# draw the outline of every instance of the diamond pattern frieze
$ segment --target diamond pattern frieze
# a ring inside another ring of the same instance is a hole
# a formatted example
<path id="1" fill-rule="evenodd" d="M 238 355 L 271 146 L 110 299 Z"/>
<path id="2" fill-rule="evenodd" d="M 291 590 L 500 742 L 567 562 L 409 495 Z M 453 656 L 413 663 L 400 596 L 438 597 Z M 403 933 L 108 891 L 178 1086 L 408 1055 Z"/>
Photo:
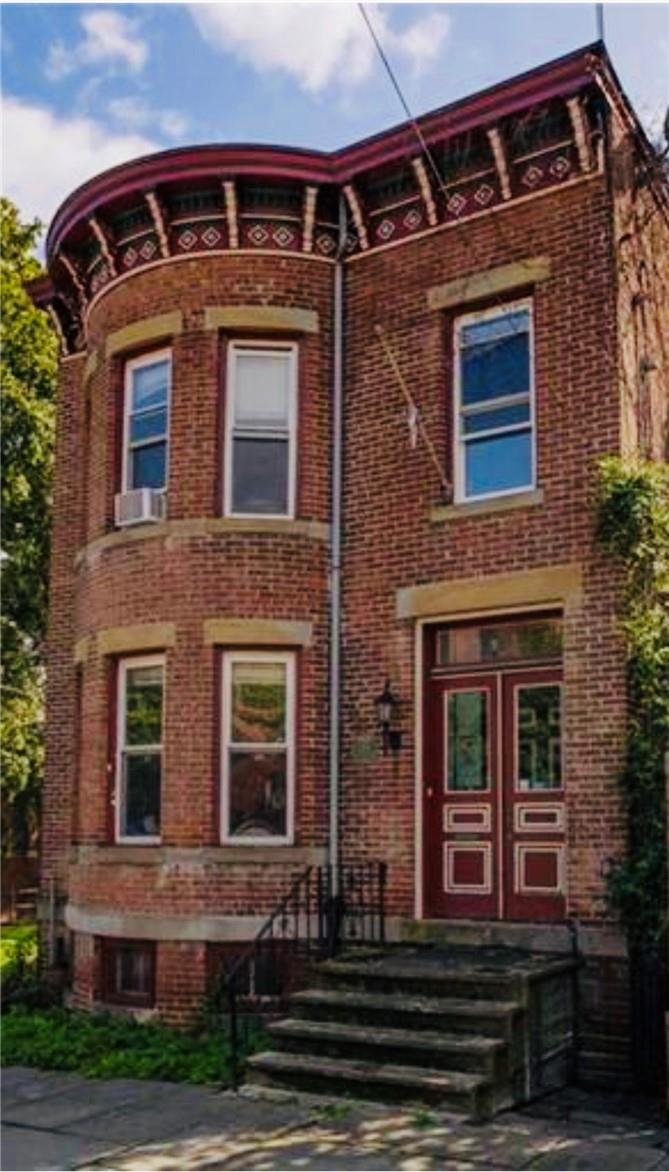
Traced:
<path id="1" fill-rule="evenodd" d="M 207 248 L 214 248 L 222 241 L 222 236 L 219 230 L 212 225 L 209 225 L 202 233 L 201 240 Z"/>
<path id="2" fill-rule="evenodd" d="M 543 169 L 535 164 L 531 164 L 525 171 L 521 179 L 522 184 L 527 188 L 532 189 L 538 185 L 543 178 Z"/>
<path id="3" fill-rule="evenodd" d="M 467 200 L 465 196 L 459 192 L 455 192 L 449 199 L 447 203 L 447 208 L 450 213 L 456 216 L 460 215 L 466 206 Z"/>
<path id="4" fill-rule="evenodd" d="M 177 241 L 179 248 L 189 252 L 197 243 L 198 238 L 195 232 L 190 229 L 186 229 L 179 234 Z"/>
<path id="5" fill-rule="evenodd" d="M 256 246 L 259 247 L 267 243 L 270 238 L 268 231 L 260 224 L 256 224 L 248 231 L 248 238 L 251 243 Z"/>
<path id="6" fill-rule="evenodd" d="M 474 194 L 474 201 L 481 207 L 485 207 L 493 200 L 495 193 L 493 188 L 489 184 L 485 183 L 478 187 Z"/>
<path id="7" fill-rule="evenodd" d="M 405 228 L 409 231 L 415 231 L 422 225 L 423 217 L 421 213 L 416 207 L 408 211 L 404 217 L 402 222 Z"/>

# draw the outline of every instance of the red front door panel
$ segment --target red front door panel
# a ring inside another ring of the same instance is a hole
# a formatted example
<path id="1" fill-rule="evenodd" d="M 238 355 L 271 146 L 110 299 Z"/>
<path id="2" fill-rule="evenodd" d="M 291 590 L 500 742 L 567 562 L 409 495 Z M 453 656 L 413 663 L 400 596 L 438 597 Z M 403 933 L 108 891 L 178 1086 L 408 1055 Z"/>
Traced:
<path id="1" fill-rule="evenodd" d="M 495 676 L 474 675 L 470 677 L 462 676 L 430 685 L 428 698 L 424 798 L 427 860 L 425 902 L 427 915 L 493 919 L 499 912 L 497 873 L 499 868 L 497 845 L 499 808 L 498 747 L 498 690 Z"/>
<path id="2" fill-rule="evenodd" d="M 561 672 L 554 667 L 523 670 L 480 672 L 430 679 L 427 686 L 424 733 L 423 802 L 425 875 L 424 898 L 425 916 L 442 918 L 552 920 L 564 919 L 565 819 L 561 748 Z"/>

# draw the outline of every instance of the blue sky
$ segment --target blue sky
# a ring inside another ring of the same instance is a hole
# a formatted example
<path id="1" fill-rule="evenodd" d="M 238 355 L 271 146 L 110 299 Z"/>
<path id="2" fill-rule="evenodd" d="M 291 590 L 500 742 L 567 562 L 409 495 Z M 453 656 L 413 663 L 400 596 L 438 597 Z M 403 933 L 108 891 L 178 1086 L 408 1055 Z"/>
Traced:
<path id="1" fill-rule="evenodd" d="M 3 190 L 18 202 L 23 214 L 49 220 L 61 200 L 78 184 L 106 167 L 147 151 L 194 142 L 221 141 L 278 142 L 330 150 L 402 120 L 402 112 L 355 5 L 341 2 L 320 4 L 4 4 L 2 9 L 3 123 Z M 414 112 L 421 113 L 527 69 L 595 39 L 595 4 L 369 4 L 369 11 Z M 645 125 L 659 128 L 669 101 L 669 8 L 664 4 L 606 4 L 605 10 L 606 43 L 623 83 Z"/>

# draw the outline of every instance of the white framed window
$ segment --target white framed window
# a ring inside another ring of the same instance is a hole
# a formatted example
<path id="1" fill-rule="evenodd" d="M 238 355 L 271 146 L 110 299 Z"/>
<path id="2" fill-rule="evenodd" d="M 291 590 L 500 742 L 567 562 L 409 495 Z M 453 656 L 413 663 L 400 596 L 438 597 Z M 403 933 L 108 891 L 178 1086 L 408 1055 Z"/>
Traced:
<path id="1" fill-rule="evenodd" d="M 221 837 L 224 842 L 272 845 L 290 844 L 293 840 L 294 826 L 295 752 L 295 653 L 241 651 L 223 653 L 222 768 Z"/>
<path id="2" fill-rule="evenodd" d="M 122 492 L 128 492 L 134 489 L 149 488 L 160 491 L 167 487 L 168 473 L 168 447 L 172 368 L 171 351 L 165 350 L 155 352 L 127 361 L 125 366 L 122 480 Z"/>
<path id="3" fill-rule="evenodd" d="M 297 345 L 292 343 L 247 342 L 230 342 L 228 350 L 224 468 L 225 493 L 224 508 L 226 515 L 236 516 L 292 518 L 295 510 L 297 400 Z"/>
<path id="4" fill-rule="evenodd" d="M 532 490 L 536 485 L 536 447 L 534 391 L 532 302 L 523 300 L 492 309 L 461 316 L 455 322 L 454 345 L 455 426 L 454 430 L 455 502 L 460 503 Z"/>
<path id="5" fill-rule="evenodd" d="M 161 792 L 162 786 L 165 658 L 162 654 L 121 659 L 118 664 L 117 710 L 116 791 L 115 795 L 116 841 L 123 843 L 138 843 L 151 844 L 160 842 L 161 826 Z"/>

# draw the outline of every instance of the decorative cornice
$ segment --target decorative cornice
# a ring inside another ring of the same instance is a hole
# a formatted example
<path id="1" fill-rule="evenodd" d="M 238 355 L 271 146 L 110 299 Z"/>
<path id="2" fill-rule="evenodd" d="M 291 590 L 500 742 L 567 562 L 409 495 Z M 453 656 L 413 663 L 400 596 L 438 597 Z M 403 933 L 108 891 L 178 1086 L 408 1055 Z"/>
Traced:
<path id="1" fill-rule="evenodd" d="M 579 160 L 581 172 L 588 172 L 592 166 L 592 159 L 588 136 L 587 125 L 581 102 L 578 97 L 567 98 L 566 103 L 569 113 Z"/>
<path id="2" fill-rule="evenodd" d="M 228 240 L 230 249 L 237 249 L 239 246 L 238 223 L 238 215 L 235 184 L 232 180 L 225 180 L 223 185 L 228 233 Z"/>
<path id="3" fill-rule="evenodd" d="M 438 221 L 438 217 L 436 205 L 434 200 L 430 183 L 423 158 L 420 156 L 412 159 L 412 166 L 414 170 L 423 202 L 425 206 L 427 219 L 430 226 L 436 225 Z"/>
<path id="4" fill-rule="evenodd" d="M 101 253 L 110 271 L 111 276 L 115 276 L 117 271 L 114 258 L 110 249 L 106 234 L 97 219 L 94 215 L 89 217 L 89 225 L 99 245 Z"/>
<path id="5" fill-rule="evenodd" d="M 145 198 L 150 210 L 159 243 L 161 254 L 164 258 L 168 258 L 170 254 L 168 239 L 161 207 L 155 191 L 146 191 Z"/>
<path id="6" fill-rule="evenodd" d="M 602 46 L 591 46 L 419 118 L 420 132 L 439 168 L 448 159 L 448 178 L 435 184 L 417 148 L 414 129 L 406 123 L 333 153 L 264 146 L 199 146 L 166 151 L 115 167 L 83 185 L 66 200 L 54 218 L 47 241 L 52 293 L 32 282 L 31 293 L 43 308 L 52 300 L 67 347 L 76 350 L 86 344 L 85 327 L 91 304 L 119 281 L 160 264 L 202 256 L 223 256 L 239 250 L 258 255 L 283 255 L 330 263 L 337 254 L 336 202 L 341 192 L 347 201 L 351 222 L 345 253 L 348 261 L 489 212 L 596 173 L 589 139 L 594 131 L 592 103 L 585 99 L 603 84 L 609 105 L 626 101 Z M 448 143 L 474 132 L 490 148 L 488 169 L 474 173 L 456 149 L 449 157 Z M 532 124 L 533 114 L 562 103 L 564 114 L 533 147 L 515 133 L 519 125 Z M 410 160 L 416 188 L 398 199 L 391 176 L 399 169 L 407 174 Z"/>
<path id="7" fill-rule="evenodd" d="M 318 189 L 316 186 L 306 185 L 304 195 L 303 221 L 302 250 L 307 253 L 311 253 L 313 246 L 313 238 L 316 204 Z"/>
<path id="8" fill-rule="evenodd" d="M 369 247 L 368 237 L 361 205 L 359 198 L 352 184 L 346 184 L 343 188 L 343 192 L 347 200 L 357 234 L 360 247 L 362 251 L 366 251 Z"/>
<path id="9" fill-rule="evenodd" d="M 501 134 L 497 127 L 492 127 L 487 130 L 488 138 L 494 158 L 503 198 L 505 201 L 510 199 L 512 195 L 509 172 L 506 156 L 506 152 Z"/>

